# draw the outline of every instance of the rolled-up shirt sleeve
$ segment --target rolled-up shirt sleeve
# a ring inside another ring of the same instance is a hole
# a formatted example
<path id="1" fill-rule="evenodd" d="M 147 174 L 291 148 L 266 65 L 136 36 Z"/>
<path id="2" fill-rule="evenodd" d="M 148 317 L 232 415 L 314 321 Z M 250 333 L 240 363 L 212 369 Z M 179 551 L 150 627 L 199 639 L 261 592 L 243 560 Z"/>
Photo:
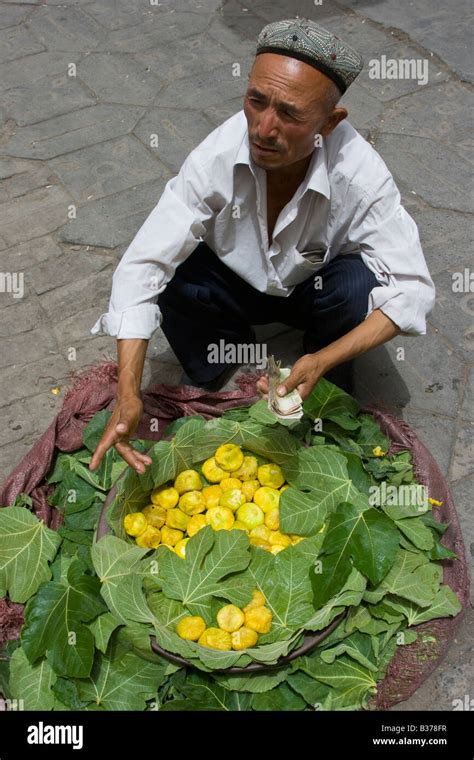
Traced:
<path id="1" fill-rule="evenodd" d="M 433 307 L 435 298 L 435 288 L 426 264 L 415 222 L 402 206 L 399 192 L 391 176 L 387 175 L 379 187 L 366 193 L 359 206 L 352 222 L 349 236 L 350 240 L 359 244 L 364 263 L 376 276 L 381 285 L 374 288 L 369 295 L 368 314 L 378 308 L 385 314 L 407 335 L 422 335 L 426 333 L 426 320 Z"/>
<path id="2" fill-rule="evenodd" d="M 158 297 L 172 278 L 178 265 L 184 261 L 193 251 L 206 231 L 206 223 L 214 213 L 207 201 L 211 195 L 209 175 L 201 164 L 197 154 L 195 150 L 188 155 L 177 176 L 168 181 L 160 199 L 128 247 L 114 272 L 108 312 L 101 315 L 91 330 L 92 334 L 104 333 L 120 339 L 142 338 L 148 340 L 161 323 L 161 315 L 157 302 Z"/>

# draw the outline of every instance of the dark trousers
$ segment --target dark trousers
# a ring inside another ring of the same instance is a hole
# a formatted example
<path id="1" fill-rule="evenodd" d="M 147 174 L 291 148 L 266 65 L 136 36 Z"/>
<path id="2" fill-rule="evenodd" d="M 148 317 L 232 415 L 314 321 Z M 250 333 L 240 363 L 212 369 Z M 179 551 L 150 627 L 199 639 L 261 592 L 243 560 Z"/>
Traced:
<path id="1" fill-rule="evenodd" d="M 322 277 L 322 289 L 314 288 L 314 275 L 296 286 L 290 296 L 283 297 L 264 294 L 254 288 L 227 267 L 205 243 L 201 242 L 185 262 L 178 267 L 174 276 L 157 300 L 163 316 L 162 329 L 172 348 L 188 376 L 198 385 L 212 381 L 227 369 L 229 365 L 208 362 L 209 346 L 223 340 L 227 344 L 255 344 L 256 337 L 252 326 L 278 322 L 303 330 L 303 353 L 313 353 L 333 342 L 359 324 L 366 317 L 369 293 L 377 284 L 376 278 L 364 264 L 360 255 L 354 254 L 336 257 L 316 273 Z M 325 377 L 343 387 L 347 385 L 348 362 L 332 370 Z"/>

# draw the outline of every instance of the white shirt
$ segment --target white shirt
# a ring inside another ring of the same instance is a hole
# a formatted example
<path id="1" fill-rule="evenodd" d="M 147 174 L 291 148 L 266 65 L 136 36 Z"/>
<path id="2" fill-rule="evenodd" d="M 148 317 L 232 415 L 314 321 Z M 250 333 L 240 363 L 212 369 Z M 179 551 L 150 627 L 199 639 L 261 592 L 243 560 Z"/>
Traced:
<path id="1" fill-rule="evenodd" d="M 260 292 L 284 298 L 290 295 L 295 285 L 318 273 L 324 264 L 345 252 L 359 250 L 365 263 L 380 283 L 368 296 L 367 315 L 378 307 L 407 334 L 425 334 L 427 317 L 434 303 L 434 287 L 423 256 L 416 224 L 400 204 L 400 195 L 390 172 L 377 152 L 347 121 L 341 122 L 313 153 L 305 178 L 276 221 L 272 242 L 268 245 L 266 202 L 266 171 L 255 164 L 250 154 L 246 117 L 241 110 L 218 127 L 188 155 L 178 174 L 167 183 L 160 199 L 125 252 L 115 271 L 108 313 L 102 315 L 91 329 L 92 334 L 103 332 L 120 339 L 139 338 L 148 339 L 161 323 L 161 314 L 156 302 L 180 264 L 191 254 L 201 240 L 205 241 L 227 266 Z"/>

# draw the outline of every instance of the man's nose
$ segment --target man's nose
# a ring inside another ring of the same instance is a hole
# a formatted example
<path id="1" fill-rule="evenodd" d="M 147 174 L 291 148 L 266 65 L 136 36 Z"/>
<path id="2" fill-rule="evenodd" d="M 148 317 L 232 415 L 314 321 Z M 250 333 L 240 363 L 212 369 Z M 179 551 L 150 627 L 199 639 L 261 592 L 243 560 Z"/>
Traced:
<path id="1" fill-rule="evenodd" d="M 268 139 L 272 140 L 276 140 L 278 133 L 275 116 L 274 112 L 268 108 L 261 116 L 258 126 L 258 134 L 259 138 L 264 140 Z"/>

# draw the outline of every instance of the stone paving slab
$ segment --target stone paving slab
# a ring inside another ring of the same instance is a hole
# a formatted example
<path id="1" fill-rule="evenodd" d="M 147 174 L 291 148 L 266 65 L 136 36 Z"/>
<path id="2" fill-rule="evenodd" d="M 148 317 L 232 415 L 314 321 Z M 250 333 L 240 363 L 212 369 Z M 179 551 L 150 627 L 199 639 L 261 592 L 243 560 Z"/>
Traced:
<path id="1" fill-rule="evenodd" d="M 25 28 L 19 27 L 14 27 L 0 31 L 0 63 L 7 61 L 12 61 L 27 55 L 30 55 L 44 51 L 44 46 L 35 39 Z"/>
<path id="2" fill-rule="evenodd" d="M 473 112 L 474 104 L 474 97 L 470 88 L 455 81 L 441 82 L 433 93 L 430 88 L 421 87 L 415 92 L 387 105 L 385 111 L 383 124 L 380 128 L 380 133 L 386 132 L 421 137 L 427 137 L 451 145 L 461 143 L 470 137 L 466 129 L 466 115 Z"/>
<path id="3" fill-rule="evenodd" d="M 12 170 L 12 174 L 5 176 L 0 189 L 0 204 L 1 204 L 24 195 L 28 192 L 41 188 L 48 187 L 48 184 L 55 180 L 47 166 L 33 162 L 22 162 L 23 166 L 17 170 Z M 4 168 L 8 171 L 7 167 Z"/>
<path id="4" fill-rule="evenodd" d="M 164 80 L 158 65 L 151 66 L 133 59 L 127 54 L 117 53 L 102 53 L 96 52 L 83 57 L 78 67 L 78 76 L 87 86 L 93 92 L 103 101 L 111 103 L 138 106 L 144 106 L 150 104 L 156 96 Z"/>
<path id="5" fill-rule="evenodd" d="M 25 19 L 31 11 L 32 9 L 30 8 L 15 4 L 16 5 L 5 6 L 2 10 L 0 18 L 0 29 L 8 28 L 15 26 Z"/>
<path id="6" fill-rule="evenodd" d="M 65 5 L 54 7 L 44 5 L 28 18 L 26 25 L 39 41 L 51 51 L 66 51 L 71 53 L 94 50 L 102 40 L 104 35 L 103 27 L 82 9 Z"/>
<path id="7" fill-rule="evenodd" d="M 180 79 L 188 77 L 192 72 L 199 71 L 200 75 L 209 72 L 223 64 L 233 62 L 235 57 L 224 45 L 213 39 L 205 32 L 185 39 L 177 39 L 170 43 L 162 45 L 158 48 L 145 53 L 138 53 L 133 56 L 135 60 L 171 84 Z"/>
<path id="8" fill-rule="evenodd" d="M 152 7 L 150 3 L 132 3 L 128 0 L 101 0 L 101 3 L 90 3 L 86 10 L 87 14 L 99 23 L 104 28 L 110 30 L 114 30 L 126 27 L 128 28 L 141 23 L 152 22 L 156 15 L 157 8 Z"/>
<path id="9" fill-rule="evenodd" d="M 104 269 L 109 268 L 112 262 L 110 256 L 95 253 L 86 255 L 71 250 L 63 253 L 58 257 L 50 258 L 30 270 L 28 277 L 35 292 L 40 295 L 70 283 L 75 284 L 78 280 L 88 278 L 92 275 Z"/>
<path id="10" fill-rule="evenodd" d="M 48 325 L 43 327 L 31 330 L 23 335 L 21 341 L 14 334 L 2 339 L 2 351 L 0 354 L 0 368 L 6 367 L 17 364 L 26 365 L 29 363 L 43 359 L 47 359 L 48 355 L 57 353 L 57 344 Z"/>
<path id="11" fill-rule="evenodd" d="M 474 366 L 471 365 L 467 370 L 468 376 L 464 388 L 464 394 L 463 401 L 460 412 L 461 416 L 464 420 L 474 421 Z"/>
<path id="12" fill-rule="evenodd" d="M 61 74 L 51 78 L 44 77 L 39 81 L 10 88 L 2 95 L 2 100 L 8 115 L 15 120 L 18 126 L 24 126 L 94 104 L 95 99 L 84 87 L 80 82 L 66 74 Z"/>
<path id="13" fill-rule="evenodd" d="M 59 256 L 61 253 L 61 248 L 53 238 L 47 235 L 43 237 L 39 237 L 29 241 L 23 242 L 19 245 L 2 251 L 1 255 L 2 269 L 7 272 L 24 271 L 27 266 L 32 267 L 44 261 L 50 257 Z M 10 293 L 0 293 L 0 309 L 16 301 Z"/>
<path id="14" fill-rule="evenodd" d="M 466 506 L 459 513 L 459 517 L 463 534 L 466 550 L 466 555 L 474 565 L 474 503 L 472 496 L 474 485 L 474 477 L 468 477 L 454 482 L 451 486 L 451 488 L 455 504 L 462 504 Z M 472 660 L 465 660 L 466 667 L 472 664 Z M 472 634 L 471 636 L 471 644 L 472 642 Z"/>
<path id="15" fill-rule="evenodd" d="M 214 129 L 214 125 L 207 115 L 195 110 L 185 109 L 150 108 L 145 115 L 134 128 L 134 133 L 147 148 L 149 152 L 154 153 L 171 173 L 178 173 L 186 157 L 195 146 L 195 140 L 202 141 Z M 192 121 L 193 131 L 191 136 L 189 129 L 189 125 Z M 156 138 L 158 138 L 158 147 L 154 147 Z"/>
<path id="16" fill-rule="evenodd" d="M 67 355 L 69 348 L 76 348 L 79 343 L 83 344 L 89 341 L 95 342 L 95 338 L 90 333 L 90 328 L 100 315 L 100 309 L 107 311 L 108 300 L 104 290 L 99 301 L 96 292 L 93 305 L 88 308 L 81 308 L 80 312 L 72 314 L 58 321 L 52 328 L 60 349 L 63 355 Z M 111 341 L 112 348 L 115 348 L 114 341 Z M 170 348 L 167 344 L 162 349 Z M 163 339 L 163 345 L 167 342 Z"/>
<path id="17" fill-rule="evenodd" d="M 102 47 L 107 52 L 142 53 L 158 48 L 163 44 L 167 44 L 172 41 L 181 39 L 202 33 L 206 30 L 209 21 L 206 15 L 176 12 L 171 14 L 159 13 L 158 23 L 152 25 L 149 21 L 127 28 L 109 32 L 103 41 Z"/>
<path id="18" fill-rule="evenodd" d="M 460 394 L 464 373 L 464 362 L 451 350 L 445 346 L 433 328 L 429 328 L 428 334 L 422 338 L 397 336 L 391 343 L 367 353 L 357 361 L 362 365 L 367 378 L 369 397 L 362 400 L 383 405 L 388 402 L 392 408 L 403 409 L 408 401 L 413 407 L 430 411 L 435 408 L 438 413 L 455 416 L 459 412 Z M 397 360 L 397 348 L 405 349 L 404 360 Z"/>
<path id="19" fill-rule="evenodd" d="M 443 58 L 464 80 L 472 81 L 474 73 L 472 63 L 472 37 L 471 32 L 473 21 L 472 4 L 467 0 L 456 0 L 456 3 L 447 3 L 443 0 L 430 0 L 429 6 L 422 0 L 412 0 L 408 3 L 403 3 L 403 13 L 398 0 L 337 0 L 342 5 L 347 6 L 387 27 L 402 29 L 414 39 Z"/>
<path id="20" fill-rule="evenodd" d="M 33 190 L 18 198 L 14 198 L 1 205 L 0 210 L 2 218 L 2 225 L 0 233 L 3 247 L 11 247 L 19 243 L 48 234 L 64 224 L 67 219 L 67 206 L 72 200 L 63 188 L 58 185 L 51 185 L 46 187 Z"/>
<path id="21" fill-rule="evenodd" d="M 15 130 L 3 147 L 3 152 L 7 155 L 46 160 L 104 142 L 127 133 L 131 132 L 144 112 L 142 107 L 134 106 L 101 104 L 82 109 Z"/>
<path id="22" fill-rule="evenodd" d="M 0 442 L 5 444 L 10 443 L 14 444 L 25 436 L 34 432 L 34 422 L 24 402 L 16 402 L 0 409 L 0 425 L 1 435 Z"/>
<path id="23" fill-rule="evenodd" d="M 366 132 L 371 133 L 378 129 L 384 111 L 383 104 L 366 89 L 354 83 L 354 89 L 350 88 L 341 100 L 341 104 L 348 109 L 348 120 L 356 129 L 362 133 Z"/>
<path id="24" fill-rule="evenodd" d="M 466 191 L 472 179 L 472 168 L 454 151 L 447 145 L 440 145 L 435 141 L 426 138 L 384 133 L 376 140 L 376 149 L 380 152 L 399 185 L 407 188 L 419 195 L 430 205 L 436 207 L 472 212 L 472 202 Z"/>
<path id="25" fill-rule="evenodd" d="M 28 298 L 20 298 L 17 304 L 12 301 L 13 308 L 6 309 L 2 309 L 0 320 L 0 338 L 6 338 L 10 336 L 20 336 L 22 333 L 27 332 L 31 329 L 31 325 L 41 326 L 47 322 L 46 316 L 42 309 L 38 299 Z"/>
<path id="26" fill-rule="evenodd" d="M 459 426 L 454 446 L 450 472 L 450 479 L 454 482 L 474 475 L 473 440 L 474 442 L 474 422 L 466 422 Z"/>
<path id="27" fill-rule="evenodd" d="M 239 35 L 236 31 L 229 28 L 224 22 L 224 16 L 220 14 L 210 19 L 211 20 L 207 29 L 207 33 L 211 39 L 223 45 L 226 49 L 235 54 L 237 61 L 252 61 L 255 53 L 255 39 L 245 39 Z M 262 27 L 266 23 L 263 21 Z"/>
<path id="28" fill-rule="evenodd" d="M 472 360 L 474 345 L 474 293 L 459 294 L 453 292 L 453 276 L 451 266 L 449 270 L 433 277 L 437 290 L 437 296 L 435 306 L 431 318 L 431 322 L 450 343 L 458 355 L 468 361 Z"/>
<path id="29" fill-rule="evenodd" d="M 420 61 L 421 70 L 417 77 L 421 75 L 420 79 L 403 78 L 393 79 L 388 78 L 373 79 L 370 74 L 371 70 L 370 61 L 380 59 L 382 54 L 378 51 L 368 51 L 364 68 L 357 80 L 359 85 L 369 90 L 372 94 L 383 102 L 390 101 L 437 86 L 441 83 L 450 79 L 450 72 L 444 67 L 440 67 L 433 58 L 425 58 L 416 47 L 404 42 L 396 41 L 385 47 L 383 53 L 387 60 L 409 60 Z M 425 80 L 425 76 L 429 79 L 426 84 L 419 84 Z M 427 66 L 425 75 L 425 65 Z M 427 64 L 422 63 L 426 60 Z"/>
<path id="30" fill-rule="evenodd" d="M 67 69 L 68 65 L 71 61 L 71 56 L 64 52 L 59 52 L 55 51 L 51 52 L 47 51 L 36 55 L 32 55 L 28 56 L 21 61 L 21 66 L 16 60 L 0 64 L 0 92 L 2 92 L 2 103 L 4 98 L 4 91 L 16 87 L 25 87 L 39 82 L 46 79 L 48 82 L 57 75 L 63 74 Z M 47 111 L 46 118 L 51 118 L 52 114 Z"/>
<path id="31" fill-rule="evenodd" d="M 41 305 L 53 325 L 71 316 L 80 314 L 83 310 L 96 306 L 97 310 L 97 319 L 100 315 L 100 304 L 107 305 L 110 292 L 110 287 L 112 275 L 115 267 L 111 264 L 105 271 L 94 274 L 93 278 L 88 276 L 53 289 L 40 296 Z"/>
<path id="32" fill-rule="evenodd" d="M 95 201 L 91 201 L 80 209 L 76 219 L 69 220 L 59 233 L 59 237 L 62 241 L 81 244 L 114 248 L 123 243 L 132 239 L 154 206 L 158 203 L 166 183 L 164 179 L 159 181 L 155 180 L 132 187 L 112 196 Z"/>
<path id="33" fill-rule="evenodd" d="M 213 123 L 214 127 L 218 126 L 224 121 L 242 109 L 242 97 L 236 97 L 228 101 L 222 102 L 214 106 L 212 106 L 206 109 L 206 117 Z"/>
<path id="34" fill-rule="evenodd" d="M 442 209 L 433 209 L 426 205 L 417 204 L 416 212 L 412 210 L 408 204 L 404 204 L 409 212 L 414 214 L 420 233 L 420 237 L 425 255 L 429 264 L 429 269 L 432 276 L 437 275 L 446 270 L 448 264 L 451 271 L 463 271 L 469 256 L 469 252 L 472 241 L 470 215 Z"/>
<path id="35" fill-rule="evenodd" d="M 175 83 L 165 86 L 158 95 L 153 105 L 164 107 L 190 108 L 201 109 L 218 104 L 222 100 L 244 95 L 247 79 L 247 75 L 250 69 L 248 64 L 242 67 L 240 76 L 232 76 L 232 68 L 229 63 L 212 70 L 212 77 L 202 73 L 200 71 L 186 78 L 180 79 Z"/>
<path id="36" fill-rule="evenodd" d="M 47 355 L 47 364 L 44 356 L 27 364 L 23 361 L 18 364 L 5 367 L 0 370 L 0 381 L 2 388 L 2 393 L 0 397 L 0 407 L 7 406 L 17 401 L 22 402 L 29 397 L 38 395 L 40 393 L 49 394 L 53 388 L 64 383 L 67 379 L 71 370 L 75 368 L 67 359 L 58 352 Z M 12 457 L 10 470 L 16 462 Z M 40 425 L 42 420 L 38 418 L 35 424 Z"/>
<path id="37" fill-rule="evenodd" d="M 136 185 L 155 180 L 160 177 L 168 176 L 169 170 L 143 146 L 135 136 L 124 136 L 106 142 L 80 149 L 49 161 L 48 165 L 75 199 L 80 203 L 85 203 L 90 200 L 112 195 Z"/>
<path id="38" fill-rule="evenodd" d="M 453 445 L 456 438 L 456 420 L 454 416 L 448 417 L 433 411 L 419 410 L 410 405 L 403 410 L 403 419 L 415 430 L 417 435 L 423 444 L 429 449 L 436 461 L 443 475 L 448 477 L 451 458 L 451 454 Z M 432 495 L 436 498 L 436 494 Z"/>

